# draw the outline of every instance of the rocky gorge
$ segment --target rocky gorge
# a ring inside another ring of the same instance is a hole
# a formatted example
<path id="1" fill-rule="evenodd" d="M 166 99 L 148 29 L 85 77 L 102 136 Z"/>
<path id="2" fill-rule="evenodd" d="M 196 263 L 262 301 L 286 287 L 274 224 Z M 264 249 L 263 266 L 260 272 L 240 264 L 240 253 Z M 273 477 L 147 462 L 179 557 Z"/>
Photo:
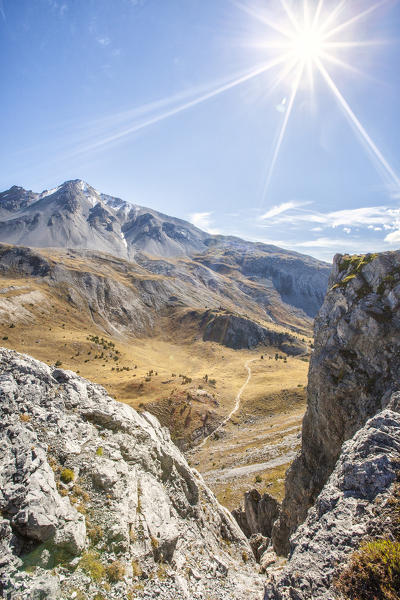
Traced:
<path id="1" fill-rule="evenodd" d="M 8 600 L 52 598 L 105 599 L 131 598 L 200 599 L 330 600 L 356 597 L 338 584 L 357 550 L 370 540 L 381 539 L 396 548 L 400 545 L 397 492 L 400 469 L 400 437 L 399 360 L 400 252 L 335 257 L 328 292 L 315 324 L 315 349 L 310 363 L 307 412 L 303 424 L 301 451 L 286 475 L 286 494 L 281 507 L 271 496 L 253 491 L 246 493 L 244 509 L 234 512 L 235 519 L 219 504 L 196 470 L 192 469 L 153 416 L 138 412 L 109 398 L 104 389 L 72 373 L 7 350 L 1 350 L 1 440 L 0 467 L 1 595 Z M 277 555 L 289 555 L 286 564 Z"/>

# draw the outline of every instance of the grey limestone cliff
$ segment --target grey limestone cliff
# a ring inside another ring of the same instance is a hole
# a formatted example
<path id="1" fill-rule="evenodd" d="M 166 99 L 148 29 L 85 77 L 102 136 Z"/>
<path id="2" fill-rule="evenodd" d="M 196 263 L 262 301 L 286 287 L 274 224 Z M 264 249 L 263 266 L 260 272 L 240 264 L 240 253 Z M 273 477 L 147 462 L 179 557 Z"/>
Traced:
<path id="1" fill-rule="evenodd" d="M 335 469 L 309 512 L 306 520 L 297 530 L 291 539 L 292 551 L 287 565 L 280 574 L 272 577 L 266 588 L 265 600 L 333 600 L 340 597 L 335 588 L 334 580 L 344 568 L 352 552 L 370 537 L 391 537 L 385 516 L 390 514 L 391 495 L 400 469 L 400 412 L 386 409 L 370 419 L 356 434 L 353 438 L 345 443 Z"/>
<path id="2" fill-rule="evenodd" d="M 400 387 L 400 252 L 387 252 L 379 255 L 351 256 L 336 255 L 327 295 L 315 322 L 315 348 L 311 360 L 309 374 L 307 411 L 303 422 L 301 451 L 288 472 L 285 484 L 285 496 L 280 519 L 275 523 L 272 538 L 277 553 L 287 554 L 290 548 L 289 537 L 306 518 L 307 511 L 314 502 L 333 470 L 340 453 L 343 442 L 350 438 L 374 415 L 387 405 L 391 393 Z"/>

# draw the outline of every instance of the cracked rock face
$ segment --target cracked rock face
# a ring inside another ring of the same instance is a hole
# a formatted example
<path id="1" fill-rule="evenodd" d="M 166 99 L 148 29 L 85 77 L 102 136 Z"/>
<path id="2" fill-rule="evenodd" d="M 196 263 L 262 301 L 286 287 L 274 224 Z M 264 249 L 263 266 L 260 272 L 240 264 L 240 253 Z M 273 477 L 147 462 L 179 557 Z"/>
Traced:
<path id="1" fill-rule="evenodd" d="M 313 503 L 335 467 L 343 442 L 349 439 L 365 424 L 368 419 L 387 406 L 391 393 L 397 390 L 400 373 L 400 251 L 360 257 L 336 255 L 325 301 L 315 321 L 315 349 L 311 360 L 309 374 L 307 411 L 303 422 L 301 451 L 289 470 L 285 482 L 285 496 L 280 519 L 274 525 L 272 538 L 275 550 L 280 554 L 288 554 L 290 548 L 289 537 L 306 518 L 307 511 Z"/>
<path id="2" fill-rule="evenodd" d="M 288 564 L 280 575 L 270 581 L 265 591 L 265 600 L 331 600 L 336 597 L 333 585 L 334 576 L 342 570 L 350 554 L 370 535 L 375 535 L 380 531 L 387 535 L 387 527 L 381 523 L 382 515 L 390 499 L 392 485 L 395 481 L 400 469 L 400 413 L 387 409 L 370 419 L 364 427 L 350 440 L 344 443 L 341 455 L 334 471 L 308 514 L 306 521 L 299 527 L 291 539 L 292 551 Z"/>
<path id="3" fill-rule="evenodd" d="M 229 512 L 219 504 L 198 473 L 190 469 L 185 459 L 153 416 L 146 413 L 140 415 L 132 409 L 111 399 L 102 388 L 87 381 L 68 371 L 52 368 L 27 356 L 0 349 L 0 595 L 8 600 L 73 598 L 78 591 L 91 600 L 100 592 L 105 598 L 216 599 L 247 599 L 250 592 L 256 598 L 262 596 L 261 579 L 256 575 L 250 546 Z"/>

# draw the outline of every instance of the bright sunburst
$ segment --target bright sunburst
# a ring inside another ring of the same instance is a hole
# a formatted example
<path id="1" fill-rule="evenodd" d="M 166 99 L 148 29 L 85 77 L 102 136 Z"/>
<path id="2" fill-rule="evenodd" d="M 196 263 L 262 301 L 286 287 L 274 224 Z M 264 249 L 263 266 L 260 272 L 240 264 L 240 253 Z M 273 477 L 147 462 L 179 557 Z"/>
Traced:
<path id="1" fill-rule="evenodd" d="M 400 179 L 367 132 L 336 85 L 329 71 L 329 65 L 335 65 L 358 73 L 357 69 L 341 58 L 343 51 L 375 45 L 383 42 L 379 40 L 342 39 L 343 34 L 347 35 L 350 28 L 368 17 L 389 0 L 383 0 L 371 5 L 359 12 L 351 14 L 348 18 L 340 19 L 346 5 L 346 0 L 338 0 L 332 8 L 326 9 L 323 0 L 316 1 L 298 0 L 289 4 L 289 0 L 279 0 L 282 11 L 282 18 L 270 18 L 267 12 L 258 14 L 246 4 L 236 3 L 240 8 L 266 25 L 266 37 L 270 38 L 271 29 L 280 39 L 257 44 L 276 53 L 276 59 L 281 66 L 276 84 L 289 77 L 293 83 L 289 99 L 285 101 L 285 113 L 269 167 L 264 196 L 266 195 L 274 170 L 301 82 L 307 77 L 311 90 L 314 85 L 314 78 L 317 73 L 323 78 L 366 148 L 375 160 L 378 166 L 393 186 L 400 191 Z"/>
<path id="2" fill-rule="evenodd" d="M 305 26 L 304 29 L 297 33 L 292 42 L 291 46 L 294 58 L 300 62 L 312 62 L 322 57 L 324 46 L 323 38 L 320 33 L 320 32 L 309 26 Z"/>
<path id="3" fill-rule="evenodd" d="M 379 9 L 393 0 L 381 0 L 371 4 L 372 0 L 336 0 L 264 0 L 262 11 L 253 8 L 255 0 L 231 0 L 234 4 L 262 26 L 265 33 L 261 40 L 247 40 L 246 45 L 255 46 L 267 55 L 267 60 L 246 71 L 211 86 L 206 85 L 199 89 L 186 92 L 128 112 L 123 116 L 117 115 L 117 121 L 124 124 L 81 148 L 80 152 L 88 152 L 117 142 L 121 139 L 194 107 L 236 87 L 244 85 L 252 79 L 274 74 L 265 86 L 269 94 L 280 85 L 290 83 L 290 91 L 281 103 L 278 110 L 282 113 L 282 121 L 273 147 L 267 175 L 263 199 L 265 199 L 271 181 L 300 87 L 307 86 L 313 94 L 315 78 L 320 76 L 336 99 L 345 116 L 386 181 L 396 193 L 400 193 L 400 179 L 356 115 L 335 81 L 332 72 L 334 68 L 347 69 L 356 76 L 361 73 L 354 64 L 352 53 L 354 49 L 371 50 L 374 46 L 387 42 L 380 40 L 362 39 L 360 27 L 376 16 Z M 354 7 L 358 4 L 364 7 L 360 10 Z"/>

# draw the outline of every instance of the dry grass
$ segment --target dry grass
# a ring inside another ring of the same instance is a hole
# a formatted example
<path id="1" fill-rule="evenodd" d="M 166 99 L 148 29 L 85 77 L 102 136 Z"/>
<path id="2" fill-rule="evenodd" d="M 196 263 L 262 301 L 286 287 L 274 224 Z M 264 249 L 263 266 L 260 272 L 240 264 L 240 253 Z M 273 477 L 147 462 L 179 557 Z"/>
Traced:
<path id="1" fill-rule="evenodd" d="M 0 280 L 0 288 L 17 287 L 7 292 L 0 292 L 0 337 L 4 346 L 30 355 L 49 364 L 61 363 L 63 369 L 71 369 L 86 378 L 104 386 L 111 396 L 140 410 L 147 409 L 156 414 L 162 423 L 170 428 L 175 439 L 187 441 L 205 422 L 218 424 L 234 406 L 236 394 L 246 379 L 247 372 L 243 365 L 250 359 L 258 359 L 251 365 L 253 376 L 243 395 L 241 409 L 224 429 L 219 440 L 212 440 L 190 457 L 192 464 L 205 474 L 209 471 L 234 465 L 245 452 L 261 450 L 267 444 L 279 444 L 285 439 L 287 428 L 299 428 L 305 407 L 305 392 L 308 364 L 300 359 L 288 357 L 287 362 L 275 359 L 275 348 L 235 351 L 210 342 L 205 343 L 195 338 L 195 331 L 190 328 L 173 336 L 173 327 L 167 320 L 163 321 L 165 333 L 143 338 L 112 337 L 94 323 L 85 312 L 78 310 L 68 302 L 68 290 L 50 287 L 44 282 L 30 278 L 2 278 Z M 233 507 L 240 501 L 243 491 L 254 485 L 254 474 L 248 477 L 238 478 L 230 492 L 229 483 L 210 485 L 227 506 Z M 266 487 L 277 497 L 282 496 L 284 464 L 261 474 L 262 482 L 257 486 Z M 10 328 L 10 316 L 1 310 L 1 300 L 12 301 L 17 307 L 15 314 L 11 316 L 14 327 Z M 92 340 L 96 335 L 116 344 L 113 350 L 105 350 L 103 345 Z M 198 401 L 195 394 L 200 388 L 212 396 L 212 400 Z M 115 266 L 111 259 L 102 270 L 102 276 L 107 275 L 107 269 L 115 273 Z M 71 268 L 89 267 L 76 261 L 71 261 Z M 121 272 L 118 276 L 123 279 L 127 276 Z"/>
<path id="2" fill-rule="evenodd" d="M 336 582 L 336 587 L 347 599 L 368 600 L 398 600 L 400 596 L 400 543 L 389 540 L 375 540 L 361 545 L 360 550 L 354 553 L 349 564 Z"/>

